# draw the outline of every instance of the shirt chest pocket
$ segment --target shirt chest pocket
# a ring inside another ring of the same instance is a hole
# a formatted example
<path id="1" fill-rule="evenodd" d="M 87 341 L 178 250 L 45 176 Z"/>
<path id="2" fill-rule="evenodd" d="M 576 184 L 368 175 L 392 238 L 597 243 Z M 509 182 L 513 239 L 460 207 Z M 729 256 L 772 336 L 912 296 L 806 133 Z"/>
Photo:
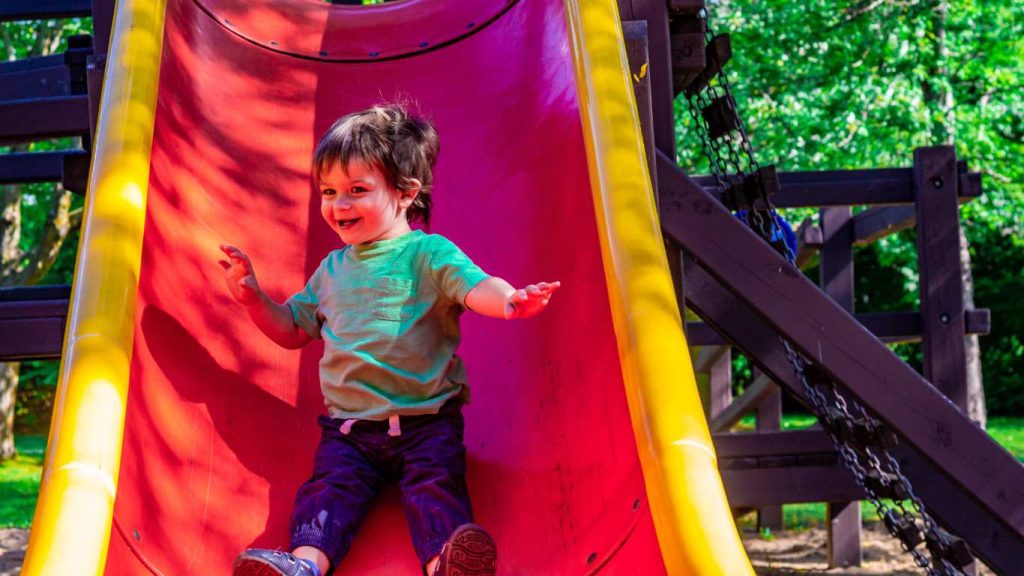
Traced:
<path id="1" fill-rule="evenodd" d="M 374 312 L 376 317 L 381 320 L 399 322 L 407 321 L 413 314 L 415 300 L 415 281 L 410 279 L 388 277 L 378 279 L 374 286 Z"/>

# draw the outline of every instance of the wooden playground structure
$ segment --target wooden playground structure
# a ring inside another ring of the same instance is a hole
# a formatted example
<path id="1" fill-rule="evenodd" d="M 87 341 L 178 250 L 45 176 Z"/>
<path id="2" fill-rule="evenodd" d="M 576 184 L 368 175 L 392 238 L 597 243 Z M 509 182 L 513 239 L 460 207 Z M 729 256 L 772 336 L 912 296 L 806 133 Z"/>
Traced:
<path id="1" fill-rule="evenodd" d="M 1024 467 L 968 418 L 964 335 L 988 333 L 989 310 L 964 308 L 958 245 L 958 205 L 982 195 L 981 176 L 969 170 L 949 146 L 916 149 L 910 167 L 778 174 L 768 182 L 776 208 L 820 208 L 819 224 L 801 226 L 795 263 L 791 263 L 731 212 L 757 206 L 757 198 L 735 190 L 722 190 L 711 176 L 691 176 L 675 162 L 674 101 L 700 77 L 708 81 L 724 68 L 731 52 L 727 40 L 706 46 L 705 0 L 619 0 L 618 4 L 653 184 L 679 304 L 700 317 L 685 324 L 695 371 L 709 382 L 707 411 L 720 471 L 734 513 L 759 510 L 759 525 L 781 528 L 781 504 L 804 502 L 828 502 L 829 566 L 860 564 L 861 501 L 867 497 L 822 426 L 794 431 L 780 431 L 783 391 L 813 410 L 815 405 L 786 348 L 790 343 L 820 380 L 831 382 L 899 438 L 891 452 L 916 495 L 944 530 L 965 542 L 973 555 L 1001 574 L 1024 574 Z M 0 5 L 0 21 L 92 16 L 94 36 L 72 38 L 64 56 L 0 63 L 0 144 L 80 135 L 83 150 L 0 155 L 0 184 L 59 182 L 67 189 L 84 195 L 115 2 L 111 0 L 12 1 Z M 854 309 L 853 249 L 907 228 L 916 228 L 921 310 L 859 315 Z M 0 289 L 0 361 L 60 358 L 71 288 L 50 286 Z M 730 366 L 732 349 L 742 352 L 756 368 L 754 383 L 740 396 L 732 399 Z M 925 371 L 920 375 L 887 349 L 887 343 L 921 341 Z M 798 268 L 816 251 L 820 265 L 820 283 L 810 282 Z M 749 412 L 757 415 L 757 432 L 735 433 L 729 430 Z M 733 106 L 724 108 L 722 136 L 741 123 Z M 958 539 L 942 543 L 949 558 L 957 555 Z M 973 564 L 963 561 L 962 571 L 972 574 Z M 854 215 L 852 206 L 870 207 Z"/>

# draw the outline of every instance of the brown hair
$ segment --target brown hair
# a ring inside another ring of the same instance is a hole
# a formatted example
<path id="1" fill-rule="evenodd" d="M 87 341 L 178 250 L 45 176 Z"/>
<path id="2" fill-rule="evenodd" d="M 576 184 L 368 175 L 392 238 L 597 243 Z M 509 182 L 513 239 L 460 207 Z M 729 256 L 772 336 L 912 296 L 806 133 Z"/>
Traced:
<path id="1" fill-rule="evenodd" d="M 407 213 L 407 219 L 411 222 L 419 219 L 428 225 L 431 207 L 432 172 L 439 150 L 439 136 L 430 121 L 412 115 L 400 104 L 376 105 L 364 111 L 351 113 L 337 120 L 320 140 L 315 151 L 313 165 L 314 179 L 318 181 L 323 170 L 335 162 L 339 162 L 343 171 L 354 158 L 377 167 L 384 175 L 389 186 L 397 190 L 410 189 L 410 179 L 417 179 L 422 187 Z"/>

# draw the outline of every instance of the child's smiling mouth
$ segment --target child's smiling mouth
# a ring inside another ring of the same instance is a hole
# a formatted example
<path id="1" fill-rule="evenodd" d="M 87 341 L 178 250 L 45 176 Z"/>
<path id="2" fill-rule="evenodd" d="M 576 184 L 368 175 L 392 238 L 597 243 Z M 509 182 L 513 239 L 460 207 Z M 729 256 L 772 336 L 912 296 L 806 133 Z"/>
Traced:
<path id="1" fill-rule="evenodd" d="M 356 218 L 347 220 L 343 219 L 338 219 L 337 223 L 340 229 L 346 229 L 351 227 L 362 219 L 360 218 Z"/>

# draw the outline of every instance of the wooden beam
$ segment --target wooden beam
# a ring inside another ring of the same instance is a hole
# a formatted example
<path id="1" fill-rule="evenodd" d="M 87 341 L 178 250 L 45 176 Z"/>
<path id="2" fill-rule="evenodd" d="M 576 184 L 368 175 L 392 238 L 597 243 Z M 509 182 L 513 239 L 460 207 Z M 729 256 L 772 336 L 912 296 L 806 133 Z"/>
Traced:
<path id="1" fill-rule="evenodd" d="M 939 393 L 784 260 L 689 179 L 671 160 L 659 155 L 663 229 L 688 251 L 700 256 L 693 264 L 687 263 L 687 300 L 692 309 L 722 332 L 753 361 L 798 398 L 803 398 L 802 386 L 796 381 L 777 334 L 784 333 L 808 358 L 823 359 L 826 372 L 900 436 L 912 458 L 923 458 L 906 474 L 931 511 L 948 520 L 991 567 L 1011 572 L 1013 554 L 1024 554 L 1024 466 L 965 417 Z M 998 533 L 998 539 L 963 530 L 956 519 L 959 509 L 970 506 L 973 514 L 987 518 L 989 534 Z M 955 499 L 934 487 L 941 485 L 956 495 Z M 930 475 L 941 474 L 942 482 Z"/>
<path id="2" fill-rule="evenodd" d="M 0 70 L 0 101 L 6 101 L 30 98 L 46 98 L 70 95 L 70 81 L 68 68 L 61 62 L 58 66 L 30 69 L 19 71 L 8 71 Z"/>
<path id="3" fill-rule="evenodd" d="M 913 169 L 909 168 L 887 168 L 883 169 L 806 172 L 778 172 L 781 190 L 771 198 L 777 208 L 869 205 L 894 205 L 914 203 Z M 959 174 L 961 197 L 965 200 L 981 195 L 980 175 L 968 173 Z M 693 181 L 718 198 L 714 177 L 704 175 L 693 177 Z"/>
<path id="4" fill-rule="evenodd" d="M 0 290 L 0 361 L 14 361 L 30 359 L 56 359 L 60 357 L 70 293 L 69 287 L 63 286 L 45 286 L 43 287 L 4 289 Z"/>
<path id="5" fill-rule="evenodd" d="M 923 321 L 920 313 L 908 311 L 896 312 L 866 313 L 854 314 L 855 319 L 879 339 L 887 343 L 917 342 L 921 340 Z M 688 343 L 693 346 L 718 346 L 726 344 L 729 340 L 703 322 L 687 322 Z M 975 309 L 965 311 L 965 334 L 974 334 L 983 335 L 991 332 L 990 309 Z"/>
<path id="6" fill-rule="evenodd" d="M 712 432 L 726 432 L 742 419 L 745 414 L 756 409 L 760 403 L 774 392 L 778 390 L 778 386 L 765 374 L 761 372 L 746 389 L 743 394 L 738 397 L 722 411 L 717 416 L 713 416 L 709 426 Z"/>
<path id="7" fill-rule="evenodd" d="M 895 206 L 877 207 L 866 210 L 854 216 L 853 220 L 854 234 L 854 244 L 858 246 L 866 246 L 882 238 L 908 228 L 913 228 L 916 224 L 916 211 L 915 206 Z"/>
<path id="8" fill-rule="evenodd" d="M 89 0 L 6 0 L 0 4 L 0 22 L 28 20 L 72 18 L 83 17 L 90 17 L 93 3 Z"/>
<path id="9" fill-rule="evenodd" d="M 722 469 L 720 473 L 725 487 L 729 503 L 732 508 L 754 508 L 771 505 L 851 499 L 864 497 L 864 492 L 856 483 L 851 474 L 840 464 L 814 466 L 736 469 Z"/>
<path id="10" fill-rule="evenodd" d="M 89 155 L 85 151 L 76 150 L 74 151 L 5 154 L 0 155 L 0 184 L 11 184 L 45 182 L 63 182 L 66 188 L 79 193 L 84 187 L 86 174 L 88 170 Z"/>
<path id="11" fill-rule="evenodd" d="M 669 29 L 668 6 L 664 0 L 618 0 L 620 18 L 624 21 L 646 21 L 647 30 L 648 73 L 650 77 L 650 91 L 654 131 L 654 148 L 674 158 L 676 142 Z"/>
<path id="12" fill-rule="evenodd" d="M 4 119 L 0 126 L 0 144 L 6 143 L 72 136 L 80 136 L 90 132 L 89 121 L 90 117 L 88 96 L 78 95 L 64 97 L 20 100 L 0 102 L 0 118 Z"/>
<path id="13" fill-rule="evenodd" d="M 914 175 L 917 194 L 917 238 L 921 311 L 923 323 L 922 344 L 924 376 L 965 413 L 967 409 L 967 380 L 964 333 L 965 327 L 963 293 L 960 265 L 957 169 L 955 150 L 951 147 L 918 148 L 914 153 Z"/>

